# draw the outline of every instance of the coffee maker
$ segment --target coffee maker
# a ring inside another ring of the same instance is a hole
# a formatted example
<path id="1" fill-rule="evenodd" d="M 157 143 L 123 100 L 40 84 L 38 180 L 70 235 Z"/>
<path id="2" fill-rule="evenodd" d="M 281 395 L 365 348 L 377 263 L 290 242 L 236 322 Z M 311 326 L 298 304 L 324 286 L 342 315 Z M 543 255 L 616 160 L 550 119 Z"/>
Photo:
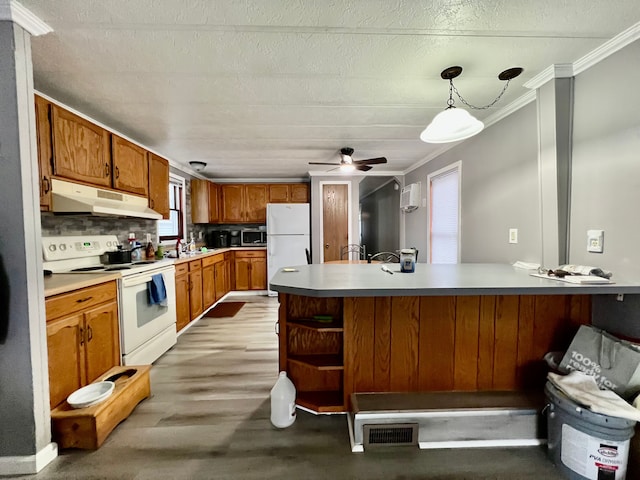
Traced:
<path id="1" fill-rule="evenodd" d="M 230 238 L 229 231 L 221 230 L 213 231 L 208 233 L 205 238 L 208 248 L 226 248 L 230 246 Z"/>

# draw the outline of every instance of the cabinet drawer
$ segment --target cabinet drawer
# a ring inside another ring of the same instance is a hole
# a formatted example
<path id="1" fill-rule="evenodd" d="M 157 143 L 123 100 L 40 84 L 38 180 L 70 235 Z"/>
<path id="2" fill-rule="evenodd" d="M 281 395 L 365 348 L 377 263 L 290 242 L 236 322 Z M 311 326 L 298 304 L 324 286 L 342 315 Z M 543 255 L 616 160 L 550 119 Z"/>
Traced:
<path id="1" fill-rule="evenodd" d="M 176 268 L 175 275 L 177 276 L 187 274 L 189 270 L 189 265 L 187 262 L 175 265 L 175 270 Z"/>
<path id="2" fill-rule="evenodd" d="M 235 253 L 235 257 L 238 258 L 266 258 L 266 251 L 262 250 L 260 251 L 236 251 Z"/>
<path id="3" fill-rule="evenodd" d="M 111 281 L 103 284 L 78 290 L 68 293 L 57 295 L 46 299 L 45 304 L 47 321 L 66 315 L 81 311 L 100 304 L 117 298 L 117 285 L 115 281 Z"/>
<path id="4" fill-rule="evenodd" d="M 202 268 L 205 268 L 212 265 L 217 262 L 216 258 L 217 257 L 212 255 L 202 259 Z"/>
<path id="5" fill-rule="evenodd" d="M 202 264 L 201 260 L 196 260 L 198 261 L 193 261 L 189 262 L 189 272 L 191 272 L 201 270 Z"/>

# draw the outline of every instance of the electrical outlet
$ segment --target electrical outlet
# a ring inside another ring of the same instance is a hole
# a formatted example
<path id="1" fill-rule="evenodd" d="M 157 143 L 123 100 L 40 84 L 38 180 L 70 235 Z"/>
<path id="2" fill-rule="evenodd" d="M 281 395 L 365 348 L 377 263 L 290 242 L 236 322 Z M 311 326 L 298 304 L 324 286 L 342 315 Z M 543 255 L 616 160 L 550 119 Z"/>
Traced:
<path id="1" fill-rule="evenodd" d="M 514 228 L 510 228 L 512 229 L 509 229 L 509 243 L 512 244 L 517 244 L 518 242 L 518 229 Z"/>
<path id="2" fill-rule="evenodd" d="M 597 253 L 603 253 L 603 244 L 604 230 L 588 230 L 587 233 L 588 240 L 587 241 L 587 251 Z"/>

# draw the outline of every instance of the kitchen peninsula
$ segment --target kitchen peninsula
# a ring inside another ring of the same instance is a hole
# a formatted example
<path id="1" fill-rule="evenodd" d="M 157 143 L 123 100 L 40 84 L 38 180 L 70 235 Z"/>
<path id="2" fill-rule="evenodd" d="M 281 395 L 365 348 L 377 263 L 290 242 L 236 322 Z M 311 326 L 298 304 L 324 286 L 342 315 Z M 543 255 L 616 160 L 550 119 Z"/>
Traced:
<path id="1" fill-rule="evenodd" d="M 639 294 L 640 282 L 590 285 L 570 284 L 550 279 L 533 277 L 526 271 L 499 264 L 417 265 L 414 273 L 401 273 L 398 264 L 387 264 L 394 274 L 382 271 L 379 264 L 344 265 L 340 264 L 297 265 L 292 271 L 279 270 L 269 287 L 279 293 L 279 367 L 287 372 L 297 388 L 297 404 L 317 412 L 345 412 L 349 410 L 351 394 L 361 392 L 498 391 L 542 391 L 548 368 L 542 359 L 546 352 L 566 350 L 579 325 L 591 323 L 592 295 Z"/>

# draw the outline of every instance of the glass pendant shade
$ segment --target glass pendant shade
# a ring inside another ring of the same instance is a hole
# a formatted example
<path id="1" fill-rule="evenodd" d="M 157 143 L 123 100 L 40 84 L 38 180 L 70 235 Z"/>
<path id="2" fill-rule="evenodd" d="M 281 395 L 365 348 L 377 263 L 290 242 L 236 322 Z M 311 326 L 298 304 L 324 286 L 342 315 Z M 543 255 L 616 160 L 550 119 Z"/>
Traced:
<path id="1" fill-rule="evenodd" d="M 484 129 L 484 123 L 478 120 L 465 110 L 453 107 L 450 107 L 436 115 L 432 121 L 420 135 L 420 139 L 427 143 L 445 143 L 457 141 L 465 139 L 477 134 Z"/>
<path id="2" fill-rule="evenodd" d="M 353 164 L 349 163 L 345 163 L 340 166 L 340 171 L 346 173 L 351 172 L 355 170 L 355 166 Z"/>

